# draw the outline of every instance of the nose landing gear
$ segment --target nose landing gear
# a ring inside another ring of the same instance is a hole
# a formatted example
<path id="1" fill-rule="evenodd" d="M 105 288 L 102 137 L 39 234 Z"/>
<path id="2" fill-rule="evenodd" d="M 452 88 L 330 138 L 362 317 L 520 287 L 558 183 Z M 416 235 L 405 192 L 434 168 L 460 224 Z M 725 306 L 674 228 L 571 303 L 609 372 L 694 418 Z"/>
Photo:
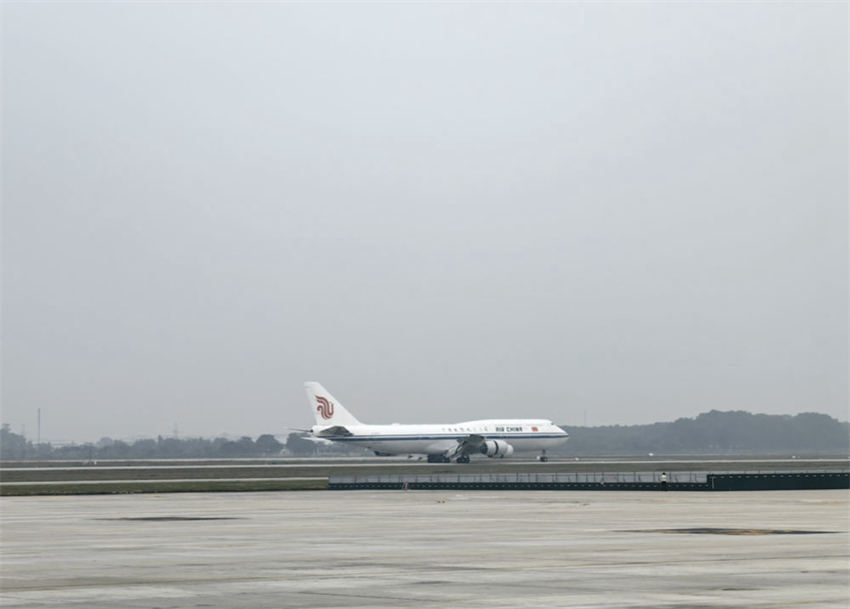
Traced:
<path id="1" fill-rule="evenodd" d="M 546 450 L 542 450 L 540 456 L 538 456 L 538 460 L 541 462 L 547 462 L 548 458 L 546 454 Z"/>

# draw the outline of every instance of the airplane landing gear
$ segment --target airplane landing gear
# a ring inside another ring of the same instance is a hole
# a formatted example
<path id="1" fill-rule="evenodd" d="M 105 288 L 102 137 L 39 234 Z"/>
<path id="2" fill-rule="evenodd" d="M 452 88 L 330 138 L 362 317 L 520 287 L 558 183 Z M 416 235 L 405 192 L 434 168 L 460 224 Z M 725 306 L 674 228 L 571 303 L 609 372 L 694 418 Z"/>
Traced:
<path id="1" fill-rule="evenodd" d="M 470 458 L 468 455 L 464 455 L 457 458 L 457 463 L 463 464 L 467 464 L 470 463 Z"/>
<path id="2" fill-rule="evenodd" d="M 544 449 L 543 451 L 542 449 L 541 454 L 538 458 L 539 461 L 542 462 L 547 462 L 548 460 L 548 458 Z"/>

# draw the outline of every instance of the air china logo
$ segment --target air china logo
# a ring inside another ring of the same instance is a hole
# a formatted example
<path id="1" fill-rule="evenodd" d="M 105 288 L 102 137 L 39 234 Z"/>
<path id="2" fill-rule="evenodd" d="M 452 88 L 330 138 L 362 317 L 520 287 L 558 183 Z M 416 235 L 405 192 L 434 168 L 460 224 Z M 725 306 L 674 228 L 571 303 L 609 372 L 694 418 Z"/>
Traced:
<path id="1" fill-rule="evenodd" d="M 334 404 L 328 401 L 325 397 L 317 396 L 317 400 L 319 403 L 317 410 L 321 415 L 323 419 L 331 419 L 334 413 Z"/>
<path id="2" fill-rule="evenodd" d="M 538 428 L 539 427 L 533 426 L 532 429 L 532 431 L 536 432 L 539 431 Z"/>

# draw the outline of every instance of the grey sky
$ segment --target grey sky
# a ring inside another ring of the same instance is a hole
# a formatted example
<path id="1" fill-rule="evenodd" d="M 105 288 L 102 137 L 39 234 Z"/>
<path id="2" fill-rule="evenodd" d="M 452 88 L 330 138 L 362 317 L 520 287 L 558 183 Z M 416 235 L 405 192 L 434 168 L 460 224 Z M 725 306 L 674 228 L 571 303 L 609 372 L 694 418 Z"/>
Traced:
<path id="1" fill-rule="evenodd" d="M 2 3 L 3 252 L 3 421 L 34 436 L 37 408 L 42 408 L 44 438 L 59 440 L 170 434 L 174 423 L 187 435 L 286 433 L 285 427 L 313 424 L 301 382 L 317 379 L 366 422 L 431 422 L 505 416 L 539 416 L 570 424 L 619 424 L 670 420 L 716 408 L 771 413 L 817 411 L 848 419 L 848 5 L 844 3 L 568 3 L 554 4 Z"/>

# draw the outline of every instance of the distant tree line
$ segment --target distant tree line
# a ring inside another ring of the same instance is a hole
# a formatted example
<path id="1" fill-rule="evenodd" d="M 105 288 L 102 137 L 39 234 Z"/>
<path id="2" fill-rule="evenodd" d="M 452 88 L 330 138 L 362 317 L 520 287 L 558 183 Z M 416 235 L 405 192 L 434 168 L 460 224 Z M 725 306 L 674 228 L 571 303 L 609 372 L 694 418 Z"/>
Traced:
<path id="1" fill-rule="evenodd" d="M 570 441 L 550 453 L 581 456 L 594 455 L 695 454 L 850 454 L 850 423 L 839 421 L 827 415 L 815 413 L 804 413 L 794 416 L 753 414 L 743 411 L 722 412 L 714 410 L 692 418 L 684 418 L 671 422 L 629 426 L 564 427 L 570 434 Z M 65 460 L 80 460 L 190 458 L 254 458 L 288 456 L 349 455 L 365 455 L 363 449 L 341 444 L 319 443 L 309 440 L 304 433 L 290 433 L 284 443 L 271 434 L 263 434 L 255 440 L 246 436 L 236 440 L 221 437 L 213 439 L 193 438 L 169 438 L 145 439 L 128 442 L 103 438 L 96 443 L 55 446 L 48 443 L 36 445 L 22 436 L 11 432 L 5 423 L 0 430 L 0 460 L 50 459 Z"/>
<path id="2" fill-rule="evenodd" d="M 160 436 L 156 439 L 142 439 L 131 442 L 126 442 L 105 437 L 95 443 L 54 446 L 49 443 L 35 444 L 18 434 L 11 432 L 8 425 L 4 424 L 0 430 L 0 460 L 52 459 L 90 461 L 116 459 L 201 459 L 278 457 L 292 455 L 348 454 L 352 449 L 334 444 L 320 444 L 306 439 L 303 434 L 291 433 L 284 443 L 271 434 L 263 434 L 255 440 L 247 436 L 234 440 L 222 437 L 213 439 L 195 438 L 173 438 Z M 361 450 L 353 449 L 358 454 L 362 454 Z"/>
<path id="3" fill-rule="evenodd" d="M 755 414 L 744 411 L 722 411 L 713 410 L 693 418 L 682 418 L 672 422 L 628 426 L 564 427 L 570 434 L 570 440 L 555 452 L 559 454 L 592 455 L 699 454 L 793 454 L 797 453 L 850 454 L 850 423 L 839 421 L 825 414 L 813 413 L 802 413 L 794 416 Z"/>

